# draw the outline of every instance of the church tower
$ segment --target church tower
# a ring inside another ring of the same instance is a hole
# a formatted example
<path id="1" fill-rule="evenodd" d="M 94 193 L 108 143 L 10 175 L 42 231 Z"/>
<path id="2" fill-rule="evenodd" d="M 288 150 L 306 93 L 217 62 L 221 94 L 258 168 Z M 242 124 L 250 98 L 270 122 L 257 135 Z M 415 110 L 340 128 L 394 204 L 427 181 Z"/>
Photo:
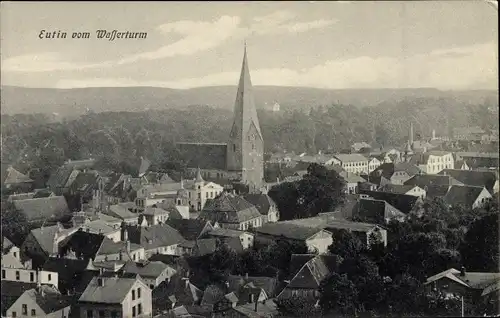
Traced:
<path id="1" fill-rule="evenodd" d="M 245 45 L 243 60 L 241 72 L 234 109 L 234 118 L 227 145 L 227 171 L 241 175 L 241 181 L 249 185 L 251 191 L 254 191 L 262 186 L 264 175 L 264 161 L 263 163 L 264 144 L 255 105 L 247 58 L 246 45 Z"/>

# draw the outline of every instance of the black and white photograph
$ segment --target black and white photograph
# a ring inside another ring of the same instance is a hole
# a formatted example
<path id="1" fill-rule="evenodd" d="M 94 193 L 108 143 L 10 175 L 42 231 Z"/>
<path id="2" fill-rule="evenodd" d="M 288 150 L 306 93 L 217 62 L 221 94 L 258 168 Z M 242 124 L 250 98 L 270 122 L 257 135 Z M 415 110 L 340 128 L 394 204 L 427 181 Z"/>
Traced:
<path id="1" fill-rule="evenodd" d="M 500 317 L 499 122 L 498 5 L 497 0 L 359 1 L 4 1 L 0 2 L 1 216 L 1 317 L 98 318 L 250 318 Z"/>

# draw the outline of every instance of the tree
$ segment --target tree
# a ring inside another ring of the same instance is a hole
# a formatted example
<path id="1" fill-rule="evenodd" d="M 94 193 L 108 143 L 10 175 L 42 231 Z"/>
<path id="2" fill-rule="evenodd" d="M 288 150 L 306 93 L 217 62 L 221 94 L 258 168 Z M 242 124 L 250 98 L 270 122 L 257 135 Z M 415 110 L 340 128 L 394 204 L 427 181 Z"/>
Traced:
<path id="1" fill-rule="evenodd" d="M 333 242 L 328 248 L 329 252 L 332 254 L 338 255 L 343 258 L 354 258 L 365 252 L 367 250 L 365 244 L 356 236 L 351 232 L 344 230 L 339 230 L 334 232 L 332 236 Z"/>
<path id="2" fill-rule="evenodd" d="M 316 301 L 298 296 L 299 295 L 293 295 L 292 297 L 283 299 L 278 299 L 275 301 L 278 313 L 277 317 L 321 317 L 321 308 L 316 305 Z"/>
<path id="3" fill-rule="evenodd" d="M 218 241 L 216 250 L 210 256 L 209 261 L 210 267 L 213 272 L 214 279 L 218 281 L 224 279 L 232 272 L 236 265 L 237 259 L 237 253 L 226 244 Z"/>
<path id="4" fill-rule="evenodd" d="M 20 246 L 29 233 L 31 229 L 31 227 L 24 213 L 23 213 L 16 208 L 13 202 L 9 201 L 1 203 L 1 225 L 2 235 L 8 237 L 15 245 Z"/>
<path id="5" fill-rule="evenodd" d="M 460 249 L 463 262 L 466 268 L 473 271 L 494 272 L 498 271 L 499 265 L 499 251 L 498 247 L 499 237 L 498 230 L 499 232 L 498 213 L 492 213 L 479 219 L 472 224 L 467 232 L 463 243 Z"/>
<path id="6" fill-rule="evenodd" d="M 278 274 L 280 279 L 286 279 L 289 275 L 290 266 L 290 262 L 292 254 L 306 254 L 308 251 L 307 246 L 302 242 L 291 242 L 285 239 L 279 239 L 261 251 L 262 255 L 263 263 L 273 268 Z"/>
<path id="7" fill-rule="evenodd" d="M 334 311 L 343 315 L 355 316 L 359 308 L 358 297 L 358 291 L 355 284 L 349 279 L 347 274 L 333 273 L 323 281 L 320 286 L 321 297 L 320 298 L 320 307 L 326 312 Z"/>

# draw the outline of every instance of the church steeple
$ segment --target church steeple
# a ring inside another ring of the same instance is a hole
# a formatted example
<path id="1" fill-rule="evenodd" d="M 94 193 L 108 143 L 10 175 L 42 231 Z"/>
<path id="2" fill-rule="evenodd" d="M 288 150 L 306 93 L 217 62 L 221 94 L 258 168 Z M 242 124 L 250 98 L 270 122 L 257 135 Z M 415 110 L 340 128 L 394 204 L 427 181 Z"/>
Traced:
<path id="1" fill-rule="evenodd" d="M 264 152 L 263 140 L 254 100 L 253 90 L 248 63 L 246 43 L 245 44 L 242 65 L 234 108 L 234 118 L 227 145 L 227 170 L 235 172 L 241 175 L 241 180 L 246 183 L 250 183 L 256 185 L 260 185 L 263 179 L 263 150 Z"/>
<path id="2" fill-rule="evenodd" d="M 200 168 L 198 167 L 197 169 L 195 182 L 198 183 L 203 183 L 204 181 L 204 179 L 202 177 Z"/>

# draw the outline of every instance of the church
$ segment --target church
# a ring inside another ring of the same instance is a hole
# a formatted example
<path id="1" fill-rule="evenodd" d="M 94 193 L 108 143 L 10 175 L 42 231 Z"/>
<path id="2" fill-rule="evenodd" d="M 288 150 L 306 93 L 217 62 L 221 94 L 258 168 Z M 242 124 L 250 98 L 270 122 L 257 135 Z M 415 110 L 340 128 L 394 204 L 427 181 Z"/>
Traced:
<path id="1" fill-rule="evenodd" d="M 249 187 L 250 192 L 257 192 L 264 183 L 264 142 L 256 110 L 245 45 L 244 53 L 241 71 L 234 108 L 234 114 L 232 126 L 226 143 L 196 143 L 178 142 L 177 146 L 186 162 L 188 168 L 193 174 L 199 169 L 204 177 L 220 184 L 219 180 L 226 180 L 243 183 Z"/>

